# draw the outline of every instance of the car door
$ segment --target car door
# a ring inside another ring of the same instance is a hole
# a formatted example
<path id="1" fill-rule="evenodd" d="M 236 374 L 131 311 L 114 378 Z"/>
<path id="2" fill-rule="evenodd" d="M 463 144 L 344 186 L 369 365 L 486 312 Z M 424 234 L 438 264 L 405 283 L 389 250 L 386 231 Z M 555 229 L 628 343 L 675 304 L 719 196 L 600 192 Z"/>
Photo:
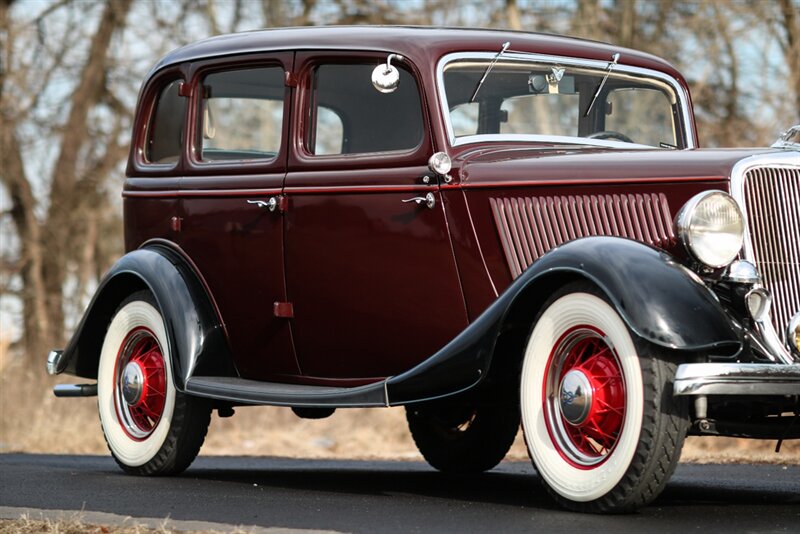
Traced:
<path id="1" fill-rule="evenodd" d="M 278 53 L 220 60 L 200 65 L 193 75 L 193 116 L 191 121 L 187 173 L 181 183 L 182 215 L 178 243 L 196 265 L 217 305 L 226 329 L 236 365 L 243 378 L 270 380 L 299 373 L 292 346 L 289 322 L 275 313 L 276 304 L 286 300 L 283 266 L 283 219 L 279 204 L 285 176 L 291 88 L 286 85 L 286 73 L 291 72 L 293 53 Z"/>
<path id="2" fill-rule="evenodd" d="M 298 54 L 296 64 L 302 91 L 296 99 L 296 136 L 286 181 L 286 269 L 288 297 L 293 309 L 292 326 L 297 357 L 304 376 L 310 381 L 334 379 L 354 384 L 401 373 L 434 353 L 466 327 L 467 317 L 437 180 L 427 168 L 427 160 L 433 150 L 424 107 L 414 71 L 407 61 L 400 65 L 400 86 L 388 95 L 377 91 L 369 79 L 373 69 L 386 59 L 386 54 L 306 54 Z"/>

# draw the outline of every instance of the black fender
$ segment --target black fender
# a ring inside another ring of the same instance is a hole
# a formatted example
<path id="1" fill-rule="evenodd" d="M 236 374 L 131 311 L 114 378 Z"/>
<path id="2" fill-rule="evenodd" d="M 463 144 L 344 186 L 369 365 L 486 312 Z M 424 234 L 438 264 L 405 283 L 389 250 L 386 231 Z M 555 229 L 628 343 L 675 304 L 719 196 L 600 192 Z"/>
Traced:
<path id="1" fill-rule="evenodd" d="M 221 322 L 203 285 L 191 266 L 179 253 L 165 244 L 156 243 L 128 253 L 116 262 L 102 280 L 76 330 L 65 349 L 58 372 L 96 379 L 100 353 L 107 328 L 119 304 L 132 293 L 144 289 L 150 290 L 154 296 L 165 322 L 172 362 L 175 386 L 182 392 L 188 378 L 194 375 L 237 376 Z"/>
<path id="2" fill-rule="evenodd" d="M 700 278 L 667 253 L 636 241 L 614 237 L 599 236 L 579 239 L 554 248 L 530 266 L 466 329 L 437 353 L 409 371 L 388 379 L 386 385 L 388 401 L 392 405 L 426 401 L 463 392 L 476 386 L 488 375 L 499 337 L 526 303 L 541 303 L 565 281 L 583 279 L 591 281 L 605 293 L 635 336 L 662 347 L 693 352 L 718 351 L 732 354 L 740 349 L 743 343 L 741 330 L 726 313 L 715 295 Z M 536 310 L 528 310 L 525 339 L 532 327 Z"/>

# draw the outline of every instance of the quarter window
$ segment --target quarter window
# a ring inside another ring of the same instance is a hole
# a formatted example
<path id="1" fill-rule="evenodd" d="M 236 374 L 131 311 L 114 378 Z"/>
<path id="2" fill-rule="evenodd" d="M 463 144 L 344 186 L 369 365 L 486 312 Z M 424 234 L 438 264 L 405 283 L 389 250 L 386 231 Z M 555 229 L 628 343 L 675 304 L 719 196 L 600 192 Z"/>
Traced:
<path id="1" fill-rule="evenodd" d="M 145 160 L 150 163 L 171 164 L 178 161 L 181 151 L 187 103 L 187 99 L 179 95 L 180 80 L 176 80 L 164 86 L 158 98 L 149 124 L 145 149 Z"/>
<path id="2" fill-rule="evenodd" d="M 200 124 L 202 141 L 200 159 L 204 161 L 255 160 L 274 159 L 280 150 L 283 125 L 284 99 L 285 92 L 284 73 L 282 67 L 265 67 L 221 72 L 207 75 L 202 82 L 203 95 Z"/>
<path id="3" fill-rule="evenodd" d="M 322 65 L 316 68 L 313 75 L 313 93 L 308 122 L 311 126 L 306 137 L 306 149 L 316 155 L 367 153 L 395 151 L 409 151 L 419 146 L 423 137 L 423 119 L 421 102 L 417 85 L 411 73 L 400 67 L 400 85 L 394 92 L 386 94 L 377 91 L 371 81 L 371 74 L 376 64 L 338 64 Z"/>

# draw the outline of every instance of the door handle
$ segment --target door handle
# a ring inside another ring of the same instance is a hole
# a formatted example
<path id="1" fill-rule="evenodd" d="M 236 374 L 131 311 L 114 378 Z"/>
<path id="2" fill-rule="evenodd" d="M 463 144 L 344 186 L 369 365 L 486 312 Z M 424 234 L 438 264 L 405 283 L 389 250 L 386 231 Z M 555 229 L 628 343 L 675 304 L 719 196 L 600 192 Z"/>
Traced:
<path id="1" fill-rule="evenodd" d="M 434 194 L 429 192 L 423 197 L 415 197 L 408 199 L 402 200 L 403 203 L 415 202 L 416 204 L 420 205 L 424 203 L 430 209 L 434 208 L 436 201 Z"/>
<path id="2" fill-rule="evenodd" d="M 260 208 L 265 208 L 272 212 L 276 210 L 278 206 L 278 201 L 276 197 L 270 197 L 267 201 L 259 200 L 247 200 L 247 204 L 254 204 Z"/>

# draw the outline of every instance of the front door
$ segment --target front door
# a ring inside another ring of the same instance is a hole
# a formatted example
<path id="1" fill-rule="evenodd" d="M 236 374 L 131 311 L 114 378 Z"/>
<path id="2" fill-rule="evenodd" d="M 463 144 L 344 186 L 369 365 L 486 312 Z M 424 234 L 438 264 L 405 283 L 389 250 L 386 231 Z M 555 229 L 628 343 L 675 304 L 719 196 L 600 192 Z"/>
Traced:
<path id="1" fill-rule="evenodd" d="M 297 56 L 300 84 L 308 89 L 297 101 L 299 116 L 297 151 L 292 153 L 284 192 L 287 198 L 285 249 L 288 297 L 293 306 L 293 333 L 298 361 L 307 381 L 338 379 L 345 386 L 401 373 L 436 352 L 466 326 L 467 318 L 456 266 L 449 240 L 442 197 L 425 163 L 432 152 L 423 105 L 413 70 L 406 64 L 401 64 L 399 89 L 386 95 L 376 90 L 369 79 L 373 68 L 386 60 L 386 55 Z M 432 203 L 411 200 L 431 194 Z"/>
<path id="2" fill-rule="evenodd" d="M 222 316 L 238 370 L 243 378 L 269 380 L 299 373 L 291 342 L 290 326 L 286 318 L 275 316 L 274 303 L 286 301 L 283 265 L 283 217 L 278 205 L 285 176 L 291 88 L 285 86 L 286 73 L 291 71 L 293 54 L 285 53 L 218 61 L 201 67 L 193 76 L 195 118 L 190 129 L 194 133 L 187 158 L 192 177 L 181 181 L 182 215 L 178 242 L 202 274 Z"/>

